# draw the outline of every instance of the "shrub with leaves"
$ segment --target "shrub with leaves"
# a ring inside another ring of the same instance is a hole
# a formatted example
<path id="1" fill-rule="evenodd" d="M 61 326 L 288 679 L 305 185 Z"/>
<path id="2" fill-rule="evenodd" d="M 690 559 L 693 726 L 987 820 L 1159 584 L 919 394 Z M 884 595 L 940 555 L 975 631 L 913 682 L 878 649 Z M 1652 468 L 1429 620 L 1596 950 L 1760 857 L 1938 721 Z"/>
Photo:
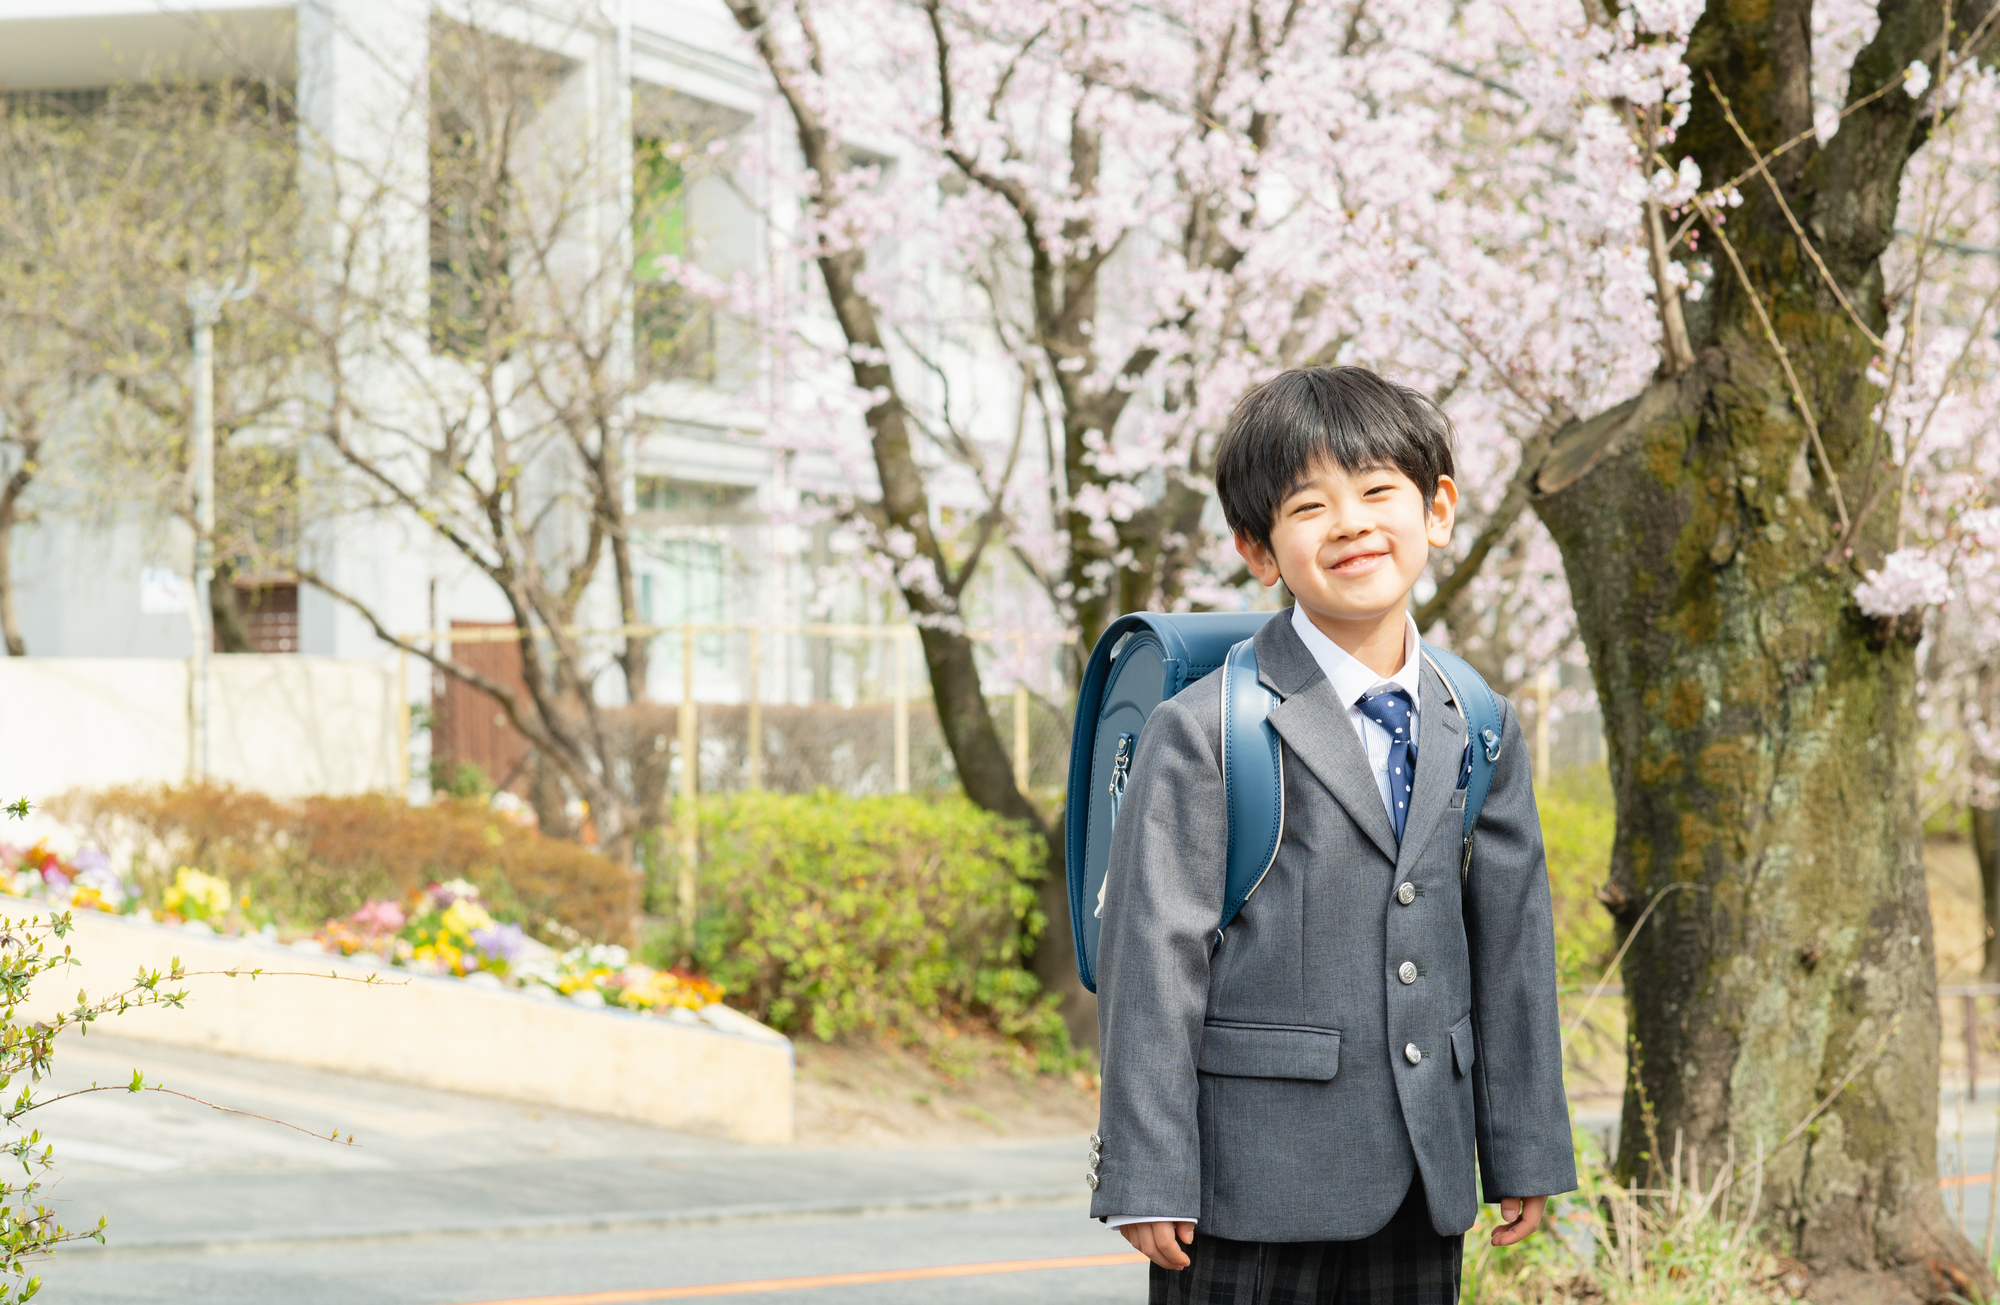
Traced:
<path id="1" fill-rule="evenodd" d="M 1068 1043 L 1053 1001 L 1020 964 L 1022 949 L 1046 927 L 1033 888 L 1042 871 L 1038 842 L 1024 829 L 981 810 L 959 795 L 850 797 L 825 791 L 804 796 L 758 792 L 708 799 L 701 806 L 701 909 L 695 949 L 696 968 L 719 981 L 734 1004 L 779 1029 L 827 1040 L 864 1030 L 918 1037 L 930 1020 L 972 1018 L 1024 1043 L 1054 1069 L 1068 1056 Z"/>
<path id="2" fill-rule="evenodd" d="M 280 799 L 220 786 L 121 788 L 67 794 L 51 803 L 50 810 L 128 864 L 149 905 L 164 907 L 182 866 L 199 867 L 250 900 L 243 923 L 318 923 L 348 916 L 374 900 L 405 901 L 436 883 L 463 880 L 474 886 L 489 912 L 560 940 L 625 941 L 638 910 L 638 879 L 626 869 L 578 844 L 544 836 L 476 801 L 452 799 L 421 808 L 380 795 Z"/>

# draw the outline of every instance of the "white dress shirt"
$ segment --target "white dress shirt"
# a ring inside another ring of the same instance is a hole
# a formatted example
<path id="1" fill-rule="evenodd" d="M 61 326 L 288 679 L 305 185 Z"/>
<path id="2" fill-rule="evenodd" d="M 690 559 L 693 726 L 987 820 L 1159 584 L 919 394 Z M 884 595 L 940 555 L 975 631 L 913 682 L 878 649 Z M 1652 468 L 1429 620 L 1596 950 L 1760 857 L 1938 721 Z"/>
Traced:
<path id="1" fill-rule="evenodd" d="M 1380 795 L 1393 826 L 1394 814 L 1389 785 L 1388 756 L 1392 738 L 1388 730 L 1362 713 L 1356 705 L 1360 699 L 1379 688 L 1394 686 L 1406 690 L 1412 702 L 1411 736 L 1417 738 L 1421 659 L 1418 654 L 1419 633 L 1413 619 L 1406 614 L 1402 667 L 1394 674 L 1385 677 L 1370 669 L 1340 647 L 1314 625 L 1301 606 L 1292 607 L 1291 625 L 1331 684 L 1335 694 L 1346 706 L 1348 718 L 1363 746 Z M 1111 1228 L 1142 1222 L 1197 1222 L 1192 1216 L 1107 1216 L 1104 1223 Z"/>
<path id="2" fill-rule="evenodd" d="M 1411 739 L 1419 736 L 1421 659 L 1418 653 L 1419 635 L 1413 619 L 1406 614 L 1402 667 L 1392 676 L 1382 676 L 1358 661 L 1313 625 L 1300 606 L 1292 609 L 1292 627 L 1330 682 L 1337 698 L 1346 704 L 1347 715 L 1365 751 L 1380 794 L 1393 825 L 1394 815 L 1389 785 L 1388 753 L 1393 739 L 1388 730 L 1363 714 L 1355 704 L 1375 690 L 1392 686 L 1404 689 L 1411 699 Z"/>

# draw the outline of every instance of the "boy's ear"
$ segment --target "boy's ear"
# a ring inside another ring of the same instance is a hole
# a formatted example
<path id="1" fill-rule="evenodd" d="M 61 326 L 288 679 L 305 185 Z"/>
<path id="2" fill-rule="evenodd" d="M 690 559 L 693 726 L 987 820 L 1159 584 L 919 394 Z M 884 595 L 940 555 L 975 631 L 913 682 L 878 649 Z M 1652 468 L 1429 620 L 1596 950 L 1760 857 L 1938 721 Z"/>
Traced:
<path id="1" fill-rule="evenodd" d="M 1277 563 L 1270 549 L 1242 533 L 1235 533 L 1234 538 L 1235 548 L 1252 573 L 1267 588 L 1277 584 L 1281 578 Z"/>
<path id="2" fill-rule="evenodd" d="M 1451 541 L 1459 492 L 1452 477 L 1440 475 L 1426 523 L 1427 541 L 1431 547 L 1440 548 L 1447 546 Z"/>

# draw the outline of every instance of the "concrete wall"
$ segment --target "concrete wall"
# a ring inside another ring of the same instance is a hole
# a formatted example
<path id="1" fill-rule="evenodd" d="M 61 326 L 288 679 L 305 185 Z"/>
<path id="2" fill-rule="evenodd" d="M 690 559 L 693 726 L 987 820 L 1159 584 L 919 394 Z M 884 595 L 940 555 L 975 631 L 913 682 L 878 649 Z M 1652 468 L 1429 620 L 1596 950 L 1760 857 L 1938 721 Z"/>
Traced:
<path id="1" fill-rule="evenodd" d="M 407 762 L 396 672 L 373 663 L 302 656 L 239 654 L 211 659 L 210 774 L 218 781 L 279 796 L 401 791 Z M 190 777 L 189 662 L 173 658 L 28 658 L 0 660 L 0 802 L 24 796 L 37 801 L 70 789 L 186 781 Z"/>
<path id="2" fill-rule="evenodd" d="M 258 943 L 78 911 L 68 942 L 82 967 L 48 974 L 27 1007 L 27 1018 L 47 1018 L 81 988 L 95 1000 L 128 988 L 139 968 L 167 971 L 177 956 L 188 973 L 245 970 L 236 979 L 212 972 L 174 986 L 190 993 L 184 1009 L 148 1008 L 106 1018 L 93 1027 L 128 1037 L 364 1075 L 410 1084 L 580 1111 L 748 1142 L 785 1144 L 793 1140 L 793 1047 L 787 1038 L 734 1011 L 712 1007 L 707 1021 L 688 1014 L 685 1022 L 580 1006 L 551 995 L 546 1001 L 461 980 L 410 975 Z M 45 917 L 46 909 L 20 899 L 0 898 L 0 917 Z"/>

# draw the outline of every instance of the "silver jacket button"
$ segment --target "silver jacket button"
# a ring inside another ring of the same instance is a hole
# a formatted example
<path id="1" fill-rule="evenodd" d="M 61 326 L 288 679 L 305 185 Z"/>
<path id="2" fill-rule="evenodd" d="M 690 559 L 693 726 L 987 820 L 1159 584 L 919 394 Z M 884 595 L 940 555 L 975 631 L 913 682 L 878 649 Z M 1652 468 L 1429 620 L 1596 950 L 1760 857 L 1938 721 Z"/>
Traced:
<path id="1" fill-rule="evenodd" d="M 1413 1042 L 1405 1045 L 1404 1052 L 1406 1060 L 1412 1065 L 1416 1065 L 1421 1062 L 1423 1054 L 1418 1046 Z"/>
<path id="2" fill-rule="evenodd" d="M 1406 961 L 1399 966 L 1397 973 L 1401 982 L 1406 985 L 1413 984 L 1419 976 L 1418 968 L 1414 962 Z"/>
<path id="3" fill-rule="evenodd" d="M 1406 906 L 1413 902 L 1416 895 L 1416 891 L 1413 884 L 1406 881 L 1398 886 L 1396 893 L 1396 898 L 1399 903 Z"/>
<path id="4" fill-rule="evenodd" d="M 1098 1175 L 1094 1172 L 1087 1172 L 1084 1176 L 1087 1185 L 1091 1190 L 1095 1191 L 1099 1186 L 1100 1181 Z"/>

